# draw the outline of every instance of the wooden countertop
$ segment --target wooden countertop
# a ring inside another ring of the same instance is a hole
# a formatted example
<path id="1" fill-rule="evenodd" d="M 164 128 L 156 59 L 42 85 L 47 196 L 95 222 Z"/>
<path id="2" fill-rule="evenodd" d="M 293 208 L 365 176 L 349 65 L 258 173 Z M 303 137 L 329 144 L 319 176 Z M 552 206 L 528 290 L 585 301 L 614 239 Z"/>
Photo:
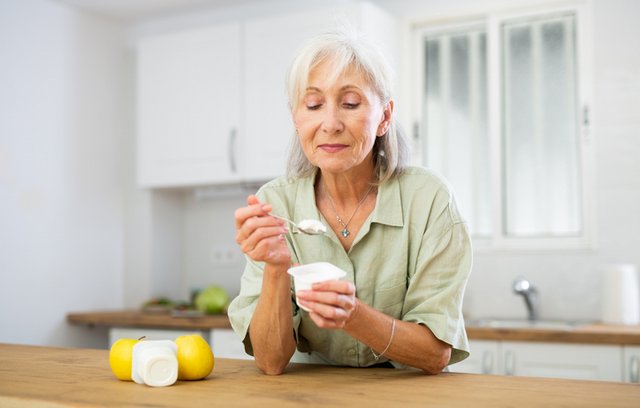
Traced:
<path id="1" fill-rule="evenodd" d="M 585 324 L 566 329 L 536 328 L 531 327 L 523 328 L 505 328 L 485 327 L 466 325 L 467 334 L 470 339 L 479 340 L 521 341 L 538 342 L 577 343 L 620 345 L 640 345 L 640 326 L 636 325 Z"/>
<path id="2" fill-rule="evenodd" d="M 194 317 L 175 317 L 168 313 L 146 312 L 135 310 L 129 310 L 127 311 L 103 311 L 71 313 L 67 314 L 67 321 L 72 324 L 92 326 L 121 327 L 165 328 L 170 329 L 198 330 L 202 329 L 207 330 L 218 328 L 231 328 L 227 315 L 209 315 Z"/>
<path id="3" fill-rule="evenodd" d="M 468 323 L 467 328 L 468 338 L 476 340 L 492 340 L 546 342 L 640 345 L 640 325 L 633 326 L 598 324 L 579 325 L 568 330 L 543 328 L 501 328 L 476 326 Z M 78 325 L 118 327 L 166 328 L 173 329 L 198 330 L 208 330 L 218 328 L 231 328 L 227 315 L 213 315 L 198 317 L 174 317 L 167 313 L 153 313 L 131 310 L 129 311 L 104 311 L 73 313 L 67 315 L 68 322 Z"/>
<path id="4" fill-rule="evenodd" d="M 109 370 L 108 350 L 70 349 L 0 344 L 0 407 L 44 407 L 111 406 L 196 407 L 213 405 L 223 407 L 247 406 L 252 407 L 360 407 L 364 405 L 371 407 L 499 407 L 637 407 L 640 400 L 640 386 L 632 384 L 591 381 L 451 373 L 428 376 L 414 370 L 400 370 L 384 368 L 351 368 L 296 364 L 290 364 L 285 373 L 279 376 L 267 376 L 260 373 L 253 362 L 245 360 L 216 359 L 213 373 L 204 381 L 178 382 L 171 387 L 154 388 L 129 382 L 118 381 Z"/>

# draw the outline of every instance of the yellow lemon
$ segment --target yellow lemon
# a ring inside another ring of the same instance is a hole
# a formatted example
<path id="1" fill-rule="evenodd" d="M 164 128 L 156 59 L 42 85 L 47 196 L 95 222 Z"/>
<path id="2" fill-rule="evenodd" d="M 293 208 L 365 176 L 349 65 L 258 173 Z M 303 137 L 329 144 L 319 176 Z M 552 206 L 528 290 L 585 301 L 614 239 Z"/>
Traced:
<path id="1" fill-rule="evenodd" d="M 132 361 L 133 347 L 139 340 L 135 339 L 123 338 L 116 341 L 111 347 L 109 355 L 109 361 L 111 369 L 117 378 L 124 381 L 132 381 Z"/>
<path id="2" fill-rule="evenodd" d="M 198 380 L 203 379 L 209 375 L 213 369 L 214 365 L 214 355 L 207 341 L 200 335 L 194 334 L 180 336 L 176 338 L 178 367 L 178 379 L 183 380 Z"/>

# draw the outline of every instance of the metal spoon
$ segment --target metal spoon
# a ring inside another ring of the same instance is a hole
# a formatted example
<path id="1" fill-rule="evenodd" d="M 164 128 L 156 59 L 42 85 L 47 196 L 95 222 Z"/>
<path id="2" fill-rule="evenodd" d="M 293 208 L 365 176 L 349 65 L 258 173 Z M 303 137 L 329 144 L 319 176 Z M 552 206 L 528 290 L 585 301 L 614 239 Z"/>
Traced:
<path id="1" fill-rule="evenodd" d="M 326 231 L 326 227 L 320 221 L 314 220 L 304 220 L 300 222 L 300 224 L 306 221 L 308 223 L 312 223 L 316 224 L 315 227 L 302 227 L 296 223 L 286 218 L 269 213 L 269 215 L 275 218 L 280 219 L 290 224 L 295 228 L 290 231 L 294 234 L 301 233 L 308 235 L 323 235 Z"/>

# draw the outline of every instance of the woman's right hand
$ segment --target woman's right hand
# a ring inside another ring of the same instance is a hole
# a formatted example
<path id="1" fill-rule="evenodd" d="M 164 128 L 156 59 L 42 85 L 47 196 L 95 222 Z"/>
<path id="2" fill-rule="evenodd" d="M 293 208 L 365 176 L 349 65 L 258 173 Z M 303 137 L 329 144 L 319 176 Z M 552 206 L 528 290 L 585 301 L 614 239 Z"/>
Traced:
<path id="1" fill-rule="evenodd" d="M 255 195 L 250 195 L 247 199 L 247 206 L 239 208 L 235 211 L 236 241 L 243 252 L 255 261 L 290 266 L 291 258 L 290 252 L 283 234 L 289 232 L 285 222 L 269 215 L 269 213 L 272 209 L 271 205 L 261 203 Z"/>

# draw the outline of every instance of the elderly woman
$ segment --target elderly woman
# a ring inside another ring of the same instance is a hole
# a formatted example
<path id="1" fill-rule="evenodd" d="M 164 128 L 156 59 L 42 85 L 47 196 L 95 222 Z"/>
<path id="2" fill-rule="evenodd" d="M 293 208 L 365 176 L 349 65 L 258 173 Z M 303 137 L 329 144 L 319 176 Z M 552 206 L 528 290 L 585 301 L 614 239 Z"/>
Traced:
<path id="1" fill-rule="evenodd" d="M 471 247 L 466 225 L 458 212 L 451 190 L 443 179 L 426 169 L 408 166 L 408 144 L 395 125 L 389 66 L 374 46 L 352 34 L 338 32 L 319 36 L 308 43 L 293 62 L 289 75 L 289 101 L 296 132 L 289 159 L 287 176 L 269 182 L 235 212 L 236 240 L 248 259 L 242 278 L 240 295 L 231 303 L 228 312 L 233 328 L 243 339 L 246 351 L 254 356 L 258 368 L 268 374 L 281 374 L 297 349 L 312 362 L 359 367 L 382 365 L 392 367 L 412 366 L 431 374 L 440 373 L 446 366 L 468 357 L 468 344 L 461 309 L 463 296 L 472 261 Z M 287 271 L 293 264 L 327 261 L 346 271 L 346 278 L 314 284 L 311 291 L 298 291 L 298 306 L 292 296 L 292 283 Z M 288 234 L 287 224 L 271 214 L 294 220 L 318 219 L 329 227 L 326 234 L 318 236 Z"/>

